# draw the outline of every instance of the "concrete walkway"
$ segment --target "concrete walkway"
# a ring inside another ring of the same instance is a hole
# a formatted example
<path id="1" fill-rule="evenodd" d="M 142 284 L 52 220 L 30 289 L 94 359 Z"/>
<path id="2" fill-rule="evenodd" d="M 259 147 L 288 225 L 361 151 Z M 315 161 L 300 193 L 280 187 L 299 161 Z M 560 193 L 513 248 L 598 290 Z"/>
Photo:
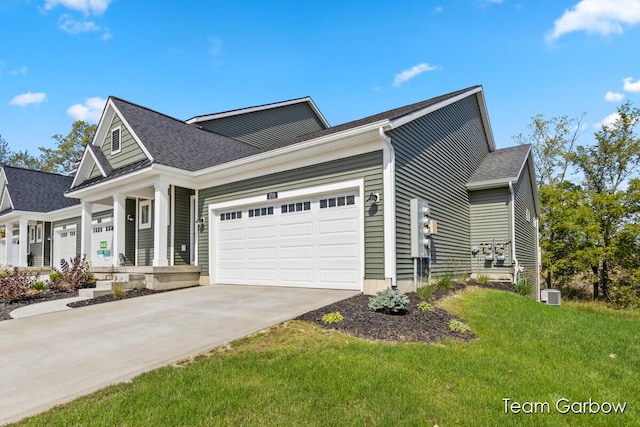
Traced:
<path id="1" fill-rule="evenodd" d="M 331 303 L 354 295 L 359 292 L 298 288 L 210 285 L 181 290 L 0 322 L 0 424 L 12 422 L 112 384 L 128 380 L 142 373 L 237 339 Z"/>
<path id="2" fill-rule="evenodd" d="M 61 311 L 70 310 L 73 308 L 67 306 L 67 304 L 78 301 L 88 299 L 88 297 L 71 297 L 40 303 L 32 304 L 13 310 L 9 315 L 14 319 L 29 317 Z"/>

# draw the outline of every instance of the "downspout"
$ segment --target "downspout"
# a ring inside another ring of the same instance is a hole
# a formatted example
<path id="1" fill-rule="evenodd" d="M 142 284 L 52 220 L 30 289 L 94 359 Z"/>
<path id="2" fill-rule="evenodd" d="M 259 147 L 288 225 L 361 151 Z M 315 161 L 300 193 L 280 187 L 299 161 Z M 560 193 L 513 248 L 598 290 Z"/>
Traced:
<path id="1" fill-rule="evenodd" d="M 517 277 L 520 271 L 520 266 L 516 256 L 515 228 L 515 197 L 512 182 L 509 180 L 510 203 L 511 227 L 511 249 L 512 263 L 514 267 L 513 283 L 515 284 L 517 280 Z"/>
<path id="2" fill-rule="evenodd" d="M 541 253 L 539 243 L 539 220 L 536 216 L 535 221 L 536 243 L 536 283 L 537 291 L 536 296 L 538 301 L 540 301 L 540 279 L 541 257 Z"/>
<path id="3" fill-rule="evenodd" d="M 391 139 L 386 135 L 384 127 L 379 127 L 379 134 L 384 144 L 383 149 L 383 218 L 384 260 L 384 276 L 391 279 L 391 284 L 392 288 L 397 288 L 396 247 L 396 195 L 395 178 L 396 174 L 395 169 L 395 152 L 391 143 Z"/>

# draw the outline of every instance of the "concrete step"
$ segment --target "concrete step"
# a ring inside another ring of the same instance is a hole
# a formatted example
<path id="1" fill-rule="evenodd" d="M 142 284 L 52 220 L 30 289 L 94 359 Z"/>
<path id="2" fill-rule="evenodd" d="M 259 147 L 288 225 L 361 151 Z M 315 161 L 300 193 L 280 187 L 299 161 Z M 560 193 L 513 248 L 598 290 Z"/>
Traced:
<path id="1" fill-rule="evenodd" d="M 85 288 L 79 290 L 79 296 L 85 298 L 94 298 L 99 296 L 108 295 L 112 294 L 113 293 L 111 288 L 105 289 L 107 288 L 100 288 L 102 289 L 94 288 Z"/>

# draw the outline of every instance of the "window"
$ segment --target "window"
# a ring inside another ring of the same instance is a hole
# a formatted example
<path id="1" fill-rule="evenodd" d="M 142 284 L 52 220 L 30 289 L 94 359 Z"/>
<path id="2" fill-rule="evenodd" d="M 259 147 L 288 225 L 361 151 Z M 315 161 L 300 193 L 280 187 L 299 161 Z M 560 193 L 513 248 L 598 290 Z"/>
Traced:
<path id="1" fill-rule="evenodd" d="M 281 205 L 281 213 L 290 213 L 302 211 L 307 211 L 311 209 L 311 203 L 310 201 L 306 201 L 304 202 L 300 202 Z"/>
<path id="2" fill-rule="evenodd" d="M 101 233 L 103 230 L 103 228 L 101 227 L 94 227 L 93 229 L 93 233 Z"/>
<path id="3" fill-rule="evenodd" d="M 248 216 L 251 217 L 257 217 L 262 216 L 273 215 L 274 209 L 273 211 L 273 207 L 264 207 L 260 208 L 248 209 Z"/>
<path id="4" fill-rule="evenodd" d="M 346 196 L 342 196 L 324 199 L 319 200 L 321 209 L 328 208 L 338 207 L 342 206 L 353 205 L 355 204 L 355 195 L 348 195 Z"/>
<path id="5" fill-rule="evenodd" d="M 232 212 L 228 212 L 220 213 L 220 220 L 223 221 L 242 219 L 242 211 L 234 211 Z"/>
<path id="6" fill-rule="evenodd" d="M 43 224 L 38 224 L 36 227 L 36 242 L 42 242 L 43 238 Z"/>
<path id="7" fill-rule="evenodd" d="M 529 210 L 530 209 L 526 209 L 525 214 L 526 220 L 527 222 L 531 222 L 531 214 Z"/>
<path id="8" fill-rule="evenodd" d="M 113 231 L 114 227 L 113 225 L 110 225 L 105 227 L 105 231 Z"/>
<path id="9" fill-rule="evenodd" d="M 36 227 L 35 226 L 31 226 L 29 230 L 29 239 L 30 243 L 35 243 L 35 231 Z"/>
<path id="10" fill-rule="evenodd" d="M 151 228 L 151 200 L 146 200 L 139 203 L 139 229 L 147 229 Z"/>
<path id="11" fill-rule="evenodd" d="M 121 129 L 122 128 L 118 127 L 114 129 L 113 129 L 111 133 L 111 154 L 116 154 L 120 152 L 121 150 Z"/>

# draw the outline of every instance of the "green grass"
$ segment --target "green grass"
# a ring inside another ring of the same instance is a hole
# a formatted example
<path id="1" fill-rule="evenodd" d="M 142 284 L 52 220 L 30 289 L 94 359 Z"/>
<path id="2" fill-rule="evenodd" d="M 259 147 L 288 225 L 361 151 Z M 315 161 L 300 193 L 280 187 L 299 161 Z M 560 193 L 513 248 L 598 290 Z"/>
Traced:
<path id="1" fill-rule="evenodd" d="M 446 301 L 446 308 L 462 318 L 480 338 L 468 343 L 449 341 L 437 345 L 373 343 L 326 331 L 303 322 L 290 322 L 179 365 L 141 375 L 130 383 L 116 385 L 24 421 L 18 425 L 62 426 L 73 425 L 138 426 L 161 425 L 190 426 L 239 425 L 315 426 L 464 425 L 492 426 L 551 425 L 555 426 L 640 425 L 640 398 L 637 392 L 637 376 L 640 371 L 640 322 L 633 316 L 623 318 L 574 306 L 551 307 L 511 293 L 474 288 Z M 627 402 L 626 412 L 620 415 L 590 415 L 560 414 L 555 411 L 555 402 L 563 397 L 572 401 Z M 503 397 L 518 402 L 550 402 L 551 414 L 505 414 Z"/>

